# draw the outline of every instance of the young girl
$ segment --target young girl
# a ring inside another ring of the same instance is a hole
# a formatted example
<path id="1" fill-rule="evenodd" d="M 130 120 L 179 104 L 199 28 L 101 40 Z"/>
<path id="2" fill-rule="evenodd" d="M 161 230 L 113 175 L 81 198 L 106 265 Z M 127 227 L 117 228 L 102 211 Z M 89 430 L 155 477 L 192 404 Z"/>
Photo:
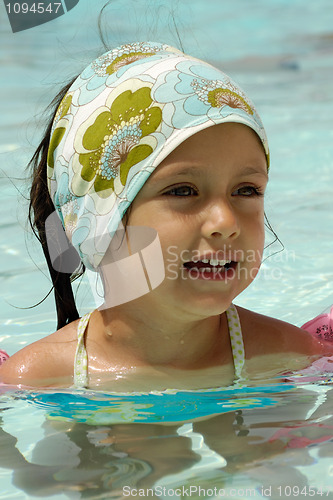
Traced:
<path id="1" fill-rule="evenodd" d="M 59 331 L 24 348 L 2 364 L 0 371 L 3 383 L 30 386 L 102 387 L 113 391 L 156 390 L 171 388 L 196 389 L 226 385 L 239 378 L 262 378 L 304 368 L 320 356 L 333 354 L 333 349 L 327 342 L 291 325 L 233 305 L 234 299 L 252 282 L 259 270 L 264 246 L 264 193 L 268 179 L 269 153 L 265 131 L 252 102 L 228 76 L 210 65 L 163 44 L 146 42 L 129 44 L 110 51 L 91 63 L 58 97 L 58 106 L 48 130 L 33 159 L 35 168 L 31 193 L 31 209 L 54 284 Z M 71 275 L 77 275 L 79 262 L 101 275 L 104 288 L 104 304 L 79 320 L 70 284 Z M 70 244 L 64 242 L 63 229 L 55 235 L 59 218 Z"/>

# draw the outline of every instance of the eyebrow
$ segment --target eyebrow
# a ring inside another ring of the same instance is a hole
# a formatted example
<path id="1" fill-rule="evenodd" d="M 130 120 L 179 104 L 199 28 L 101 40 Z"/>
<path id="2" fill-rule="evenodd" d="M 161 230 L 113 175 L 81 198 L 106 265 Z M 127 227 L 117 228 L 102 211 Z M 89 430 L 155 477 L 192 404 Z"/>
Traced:
<path id="1" fill-rule="evenodd" d="M 175 171 L 171 170 L 170 172 L 162 174 L 158 177 L 152 178 L 152 182 L 157 182 L 165 180 L 170 177 L 173 176 L 179 176 L 186 175 L 197 176 L 202 177 L 206 175 L 206 173 L 204 169 L 199 167 L 193 166 L 189 167 L 186 167 L 180 170 L 175 170 L 174 168 Z"/>
<path id="2" fill-rule="evenodd" d="M 251 166 L 244 168 L 245 169 L 240 172 L 240 175 L 253 175 L 257 174 L 264 175 L 267 177 L 268 177 L 267 170 L 265 171 L 261 171 L 263 170 L 255 167 L 249 167 Z"/>
<path id="3" fill-rule="evenodd" d="M 164 181 L 173 175 L 175 177 L 188 175 L 201 177 L 201 178 L 207 175 L 205 169 L 200 167 L 192 166 L 190 167 L 186 167 L 180 170 L 172 171 L 163 175 L 160 175 L 160 177 L 152 177 L 151 182 L 155 183 L 159 182 Z M 268 177 L 267 172 L 263 172 L 261 169 L 255 167 L 247 166 L 240 172 L 239 176 L 248 175 L 254 175 L 259 174 Z"/>

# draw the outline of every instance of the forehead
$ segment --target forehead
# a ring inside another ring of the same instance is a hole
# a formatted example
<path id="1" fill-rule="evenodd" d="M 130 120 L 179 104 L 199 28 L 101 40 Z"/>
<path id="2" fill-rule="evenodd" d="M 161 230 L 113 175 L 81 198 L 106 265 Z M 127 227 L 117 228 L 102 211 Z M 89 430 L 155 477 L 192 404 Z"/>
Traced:
<path id="1" fill-rule="evenodd" d="M 225 158 L 228 162 L 239 161 L 246 166 L 253 164 L 263 167 L 264 171 L 267 172 L 267 163 L 266 154 L 262 143 L 256 132 L 246 125 L 237 123 L 226 123 L 212 126 L 200 131 L 188 138 L 175 148 L 160 164 L 153 173 L 152 177 L 158 176 L 162 169 L 168 165 L 179 162 L 190 162 L 191 165 L 190 169 L 194 172 L 199 173 L 200 169 L 193 166 L 196 164 L 200 165 L 202 163 L 207 164 L 211 161 L 217 160 L 222 162 Z"/>

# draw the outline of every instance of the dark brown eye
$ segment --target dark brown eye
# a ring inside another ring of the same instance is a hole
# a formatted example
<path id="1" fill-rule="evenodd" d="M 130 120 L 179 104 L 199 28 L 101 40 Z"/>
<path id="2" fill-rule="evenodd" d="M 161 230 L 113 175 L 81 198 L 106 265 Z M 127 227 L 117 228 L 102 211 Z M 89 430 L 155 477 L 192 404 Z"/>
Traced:
<path id="1" fill-rule="evenodd" d="M 244 196 L 246 197 L 257 196 L 261 196 L 262 194 L 259 190 L 259 189 L 253 186 L 244 186 L 236 190 L 236 195 Z"/>
<path id="2" fill-rule="evenodd" d="M 165 193 L 163 194 L 167 195 L 185 197 L 190 196 L 194 194 L 195 195 L 198 193 L 190 186 L 180 186 L 171 189 Z"/>

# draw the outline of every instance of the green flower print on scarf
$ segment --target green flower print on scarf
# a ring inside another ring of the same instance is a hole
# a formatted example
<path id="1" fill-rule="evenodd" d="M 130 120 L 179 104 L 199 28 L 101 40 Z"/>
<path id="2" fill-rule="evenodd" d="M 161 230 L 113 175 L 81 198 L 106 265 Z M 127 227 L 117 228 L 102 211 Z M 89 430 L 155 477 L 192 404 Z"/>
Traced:
<path id="1" fill-rule="evenodd" d="M 109 110 L 104 110 L 97 116 L 92 124 L 87 128 L 82 137 L 82 147 L 89 152 L 79 154 L 79 162 L 82 167 L 80 174 L 82 179 L 88 182 L 94 181 L 94 190 L 102 197 L 109 197 L 110 189 L 114 191 L 114 179 L 119 176 L 121 183 L 125 185 L 130 168 L 134 165 L 147 158 L 154 150 L 150 144 L 140 144 L 141 139 L 156 131 L 162 120 L 162 110 L 156 106 L 151 107 L 152 101 L 149 87 L 142 87 L 134 92 L 127 90 L 120 94 L 113 102 Z"/>
<path id="2" fill-rule="evenodd" d="M 244 110 L 247 114 L 253 115 L 253 111 L 250 106 L 245 99 L 240 96 L 239 94 L 229 89 L 218 88 L 208 92 L 208 101 L 212 107 L 221 107 L 226 105 L 232 108 L 239 108 Z"/>
<path id="3" fill-rule="evenodd" d="M 50 140 L 50 144 L 48 152 L 47 162 L 48 166 L 48 176 L 50 177 L 52 176 L 52 172 L 54 168 L 54 152 L 60 143 L 66 131 L 66 128 L 61 126 L 59 127 L 56 126 L 53 132 Z M 61 102 L 55 116 L 54 122 L 55 124 L 59 123 L 62 118 L 66 115 L 71 105 L 72 101 L 72 95 L 66 95 Z"/>
<path id="4" fill-rule="evenodd" d="M 64 98 L 62 100 L 55 116 L 55 123 L 66 115 L 71 105 L 72 101 L 72 95 L 70 94 L 66 94 Z"/>
<path id="5" fill-rule="evenodd" d="M 110 75 L 116 72 L 120 68 L 124 66 L 128 65 L 136 61 L 155 55 L 155 52 L 142 52 L 132 51 L 134 52 L 125 53 L 118 57 L 109 64 L 103 63 L 100 68 L 97 63 L 93 64 L 92 66 L 96 72 L 96 74 L 103 75 Z"/>

